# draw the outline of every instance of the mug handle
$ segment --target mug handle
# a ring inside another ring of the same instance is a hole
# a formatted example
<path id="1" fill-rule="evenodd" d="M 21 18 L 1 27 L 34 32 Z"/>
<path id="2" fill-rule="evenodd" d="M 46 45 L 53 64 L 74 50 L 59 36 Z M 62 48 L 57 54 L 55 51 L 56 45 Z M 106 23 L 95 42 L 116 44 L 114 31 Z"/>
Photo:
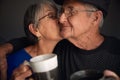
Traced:
<path id="1" fill-rule="evenodd" d="M 22 65 L 29 66 L 30 69 L 31 67 L 30 62 L 26 60 L 22 63 L 24 64 Z M 34 80 L 34 79 L 33 75 L 30 76 L 25 79 L 30 80 Z M 31 68 L 32 74 L 33 72 Z"/>
<path id="2" fill-rule="evenodd" d="M 23 65 L 27 65 L 27 66 L 31 67 L 30 62 L 26 60 L 23 62 Z"/>

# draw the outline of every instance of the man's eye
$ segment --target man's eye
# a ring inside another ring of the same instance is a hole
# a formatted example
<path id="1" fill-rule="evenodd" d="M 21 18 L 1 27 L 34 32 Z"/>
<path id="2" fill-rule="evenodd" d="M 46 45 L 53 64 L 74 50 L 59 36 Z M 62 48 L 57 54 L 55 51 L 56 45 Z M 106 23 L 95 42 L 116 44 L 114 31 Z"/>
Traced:
<path id="1" fill-rule="evenodd" d="M 71 16 L 75 15 L 77 12 L 78 11 L 73 10 L 70 12 Z"/>

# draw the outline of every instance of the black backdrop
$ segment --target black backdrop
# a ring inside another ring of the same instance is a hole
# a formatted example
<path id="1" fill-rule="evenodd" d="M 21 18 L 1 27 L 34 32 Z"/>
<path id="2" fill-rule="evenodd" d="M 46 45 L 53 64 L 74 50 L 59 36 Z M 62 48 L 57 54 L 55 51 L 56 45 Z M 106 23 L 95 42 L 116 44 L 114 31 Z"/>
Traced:
<path id="1" fill-rule="evenodd" d="M 0 0 L 0 41 L 4 40 L 6 41 L 13 38 L 24 36 L 23 23 L 23 16 L 25 11 L 29 4 L 40 1 L 41 0 Z M 109 10 L 109 12 L 108 16 L 107 16 L 103 27 L 102 28 L 101 32 L 107 35 L 119 37 L 117 38 L 120 38 L 120 0 L 112 0 L 111 3 Z"/>

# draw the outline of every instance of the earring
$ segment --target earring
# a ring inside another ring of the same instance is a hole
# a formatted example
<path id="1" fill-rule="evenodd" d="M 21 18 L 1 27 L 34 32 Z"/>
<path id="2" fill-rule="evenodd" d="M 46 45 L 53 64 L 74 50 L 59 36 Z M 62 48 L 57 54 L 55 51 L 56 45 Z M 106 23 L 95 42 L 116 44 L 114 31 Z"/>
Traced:
<path id="1" fill-rule="evenodd" d="M 41 40 L 41 36 L 39 36 L 38 39 L 38 41 Z"/>

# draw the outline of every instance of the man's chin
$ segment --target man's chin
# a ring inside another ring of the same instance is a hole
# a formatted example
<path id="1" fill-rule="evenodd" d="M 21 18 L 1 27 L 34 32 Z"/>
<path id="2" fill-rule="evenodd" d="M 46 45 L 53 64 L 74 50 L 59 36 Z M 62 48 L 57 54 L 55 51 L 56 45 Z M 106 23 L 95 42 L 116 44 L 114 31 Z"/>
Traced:
<path id="1" fill-rule="evenodd" d="M 68 37 L 68 36 L 65 32 L 61 32 L 60 34 L 62 38 L 67 39 Z"/>

